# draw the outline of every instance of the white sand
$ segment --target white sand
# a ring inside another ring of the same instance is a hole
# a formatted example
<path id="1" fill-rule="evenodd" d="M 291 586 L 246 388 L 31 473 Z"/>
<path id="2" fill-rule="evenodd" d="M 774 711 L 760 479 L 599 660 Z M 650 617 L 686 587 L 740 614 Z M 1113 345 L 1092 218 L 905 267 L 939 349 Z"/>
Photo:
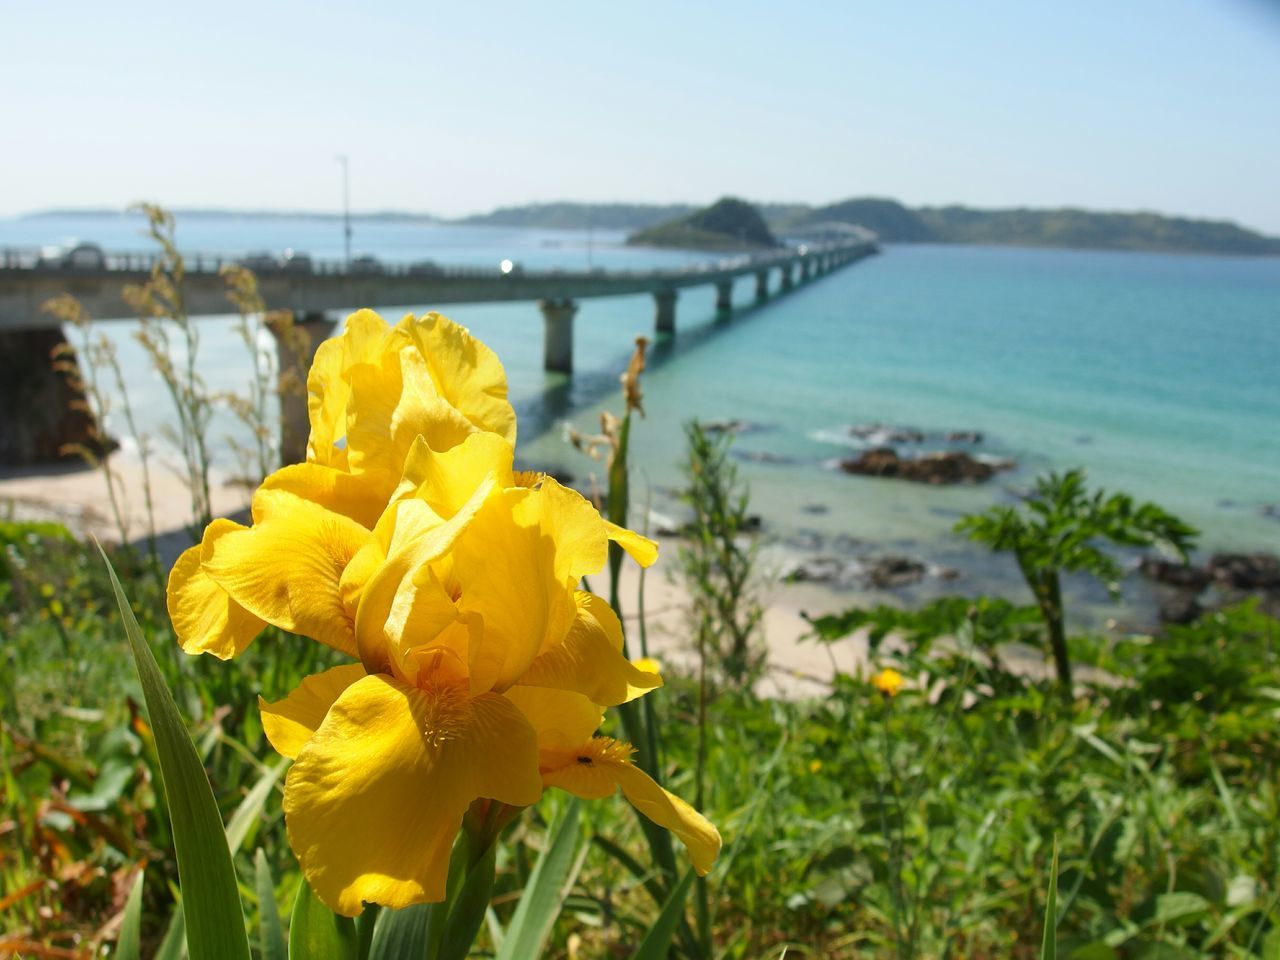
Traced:
<path id="1" fill-rule="evenodd" d="M 765 609 L 761 630 L 769 649 L 769 672 L 759 689 L 761 693 L 788 696 L 820 695 L 836 670 L 852 673 L 865 668 L 866 644 L 860 636 L 829 645 L 802 639 L 812 633 L 800 611 L 820 614 L 841 607 L 839 597 L 813 584 L 766 583 L 760 592 Z M 100 470 L 71 465 L 0 472 L 0 517 L 61 522 L 78 535 L 115 543 L 119 537 Z M 663 662 L 689 667 L 695 662 L 688 616 L 688 594 L 675 577 L 677 540 L 663 541 L 659 561 L 644 577 L 648 643 L 651 654 Z M 169 563 L 192 542 L 185 529 L 191 522 L 190 498 L 185 483 L 169 468 L 152 465 L 152 493 L 162 554 Z M 111 457 L 111 468 L 118 474 L 129 539 L 142 543 L 147 531 L 141 467 L 136 457 L 120 451 Z M 621 597 L 632 656 L 639 656 L 638 593 L 641 578 L 638 566 L 628 561 L 624 567 Z M 247 509 L 249 490 L 220 473 L 211 477 L 214 514 L 220 516 L 241 514 Z M 607 593 L 607 578 L 604 573 L 589 579 L 596 593 Z"/>

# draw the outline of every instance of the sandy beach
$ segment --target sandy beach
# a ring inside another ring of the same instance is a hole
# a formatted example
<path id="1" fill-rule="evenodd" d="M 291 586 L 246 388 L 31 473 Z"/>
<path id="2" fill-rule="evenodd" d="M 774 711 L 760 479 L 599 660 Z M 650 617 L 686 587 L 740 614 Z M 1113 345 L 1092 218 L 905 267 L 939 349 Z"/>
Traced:
<path id="1" fill-rule="evenodd" d="M 802 613 L 821 614 L 841 607 L 839 596 L 815 584 L 761 581 L 758 595 L 765 610 L 761 629 L 769 651 L 769 669 L 759 688 L 761 694 L 794 697 L 820 695 L 836 671 L 856 673 L 866 661 L 866 645 L 861 638 L 850 638 L 828 646 L 806 638 L 812 633 Z M 28 521 L 41 520 L 61 523 L 78 536 L 116 543 L 120 539 L 101 470 L 75 464 L 3 470 L 0 474 L 0 517 Z M 633 563 L 625 563 L 620 592 L 632 656 L 639 656 L 639 616 L 641 583 L 649 653 L 664 663 L 688 668 L 696 661 L 689 630 L 688 595 L 678 578 L 677 538 L 661 539 L 659 561 L 644 573 Z M 163 558 L 169 563 L 189 544 L 190 500 L 185 484 L 172 468 L 152 463 L 151 481 L 156 529 Z M 117 452 L 109 460 L 122 494 L 120 501 L 130 541 L 144 543 L 148 527 L 140 461 L 128 452 Z M 245 518 L 250 492 L 223 472 L 211 474 L 211 494 L 215 515 Z M 604 573 L 590 579 L 592 588 L 600 594 L 607 590 Z"/>

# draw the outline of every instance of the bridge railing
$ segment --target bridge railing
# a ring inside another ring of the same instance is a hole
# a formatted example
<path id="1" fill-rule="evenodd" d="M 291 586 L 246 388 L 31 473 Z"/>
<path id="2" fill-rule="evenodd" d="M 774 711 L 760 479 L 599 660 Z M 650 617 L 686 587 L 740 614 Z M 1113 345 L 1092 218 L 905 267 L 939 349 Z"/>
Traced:
<path id="1" fill-rule="evenodd" d="M 219 253 L 184 253 L 187 274 L 218 274 L 226 265 L 241 264 L 264 276 L 299 275 L 361 277 L 413 277 L 470 280 L 488 280 L 505 277 L 532 279 L 574 277 L 620 277 L 641 278 L 689 276 L 721 272 L 744 272 L 766 269 L 809 256 L 867 246 L 875 241 L 863 238 L 830 242 L 821 242 L 668 267 L 578 270 L 561 268 L 528 269 L 518 264 L 505 273 L 499 266 L 449 265 L 426 260 L 414 263 L 359 260 L 348 263 L 342 260 L 311 258 L 301 254 L 292 261 L 259 255 Z M 51 252 L 31 247 L 0 247 L 0 271 L 66 271 L 80 273 L 144 273 L 150 271 L 157 259 L 155 253 L 140 251 L 102 251 L 95 262 L 93 253 L 76 258 L 68 251 Z"/>

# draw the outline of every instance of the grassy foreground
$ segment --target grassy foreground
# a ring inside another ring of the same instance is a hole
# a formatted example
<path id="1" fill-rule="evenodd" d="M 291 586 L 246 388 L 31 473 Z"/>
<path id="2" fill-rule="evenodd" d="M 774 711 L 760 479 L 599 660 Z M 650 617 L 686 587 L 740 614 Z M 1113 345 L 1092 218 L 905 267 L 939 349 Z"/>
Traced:
<path id="1" fill-rule="evenodd" d="M 795 703 L 757 698 L 746 686 L 720 683 L 706 700 L 704 809 L 724 833 L 727 847 L 706 888 L 715 956 L 1038 957 L 1053 844 L 1059 844 L 1057 956 L 1084 958 L 1280 957 L 1276 918 L 1280 807 L 1276 776 L 1280 625 L 1243 606 L 1154 638 L 1136 637 L 1111 647 L 1071 637 L 1076 661 L 1098 665 L 1115 679 L 1063 705 L 1054 686 L 1007 673 L 986 651 L 1030 627 L 1026 612 L 992 602 L 969 609 L 939 605 L 894 624 L 910 641 L 889 659 L 907 680 L 897 695 L 882 694 L 866 678 L 838 677 L 828 695 Z M 151 737 L 105 573 L 98 558 L 55 527 L 5 523 L 0 589 L 4 637 L 0 708 L 0 956 L 91 956 L 114 948 L 128 894 L 144 865 L 141 956 L 151 956 L 170 934 L 177 881 Z M 236 860 L 252 932 L 264 908 L 288 916 L 298 876 L 283 830 L 279 766 L 261 734 L 256 696 L 279 697 L 331 655 L 318 645 L 277 633 L 263 637 L 232 671 L 176 650 L 155 571 L 118 554 L 135 610 L 201 751 L 224 818 L 242 825 Z M 615 846 L 643 862 L 643 837 L 624 804 L 584 807 L 585 859 L 550 937 L 549 957 L 627 956 L 659 910 L 643 883 L 621 866 Z M 689 795 L 699 757 L 699 683 L 679 676 L 655 696 L 666 782 Z M 540 849 L 557 802 L 548 799 L 536 818 L 522 818 L 503 848 L 492 911 L 499 924 L 509 918 Z M 269 905 L 254 890 L 255 855 L 279 881 Z M 929 641 L 959 611 L 955 643 Z M 838 636 L 850 623 L 833 617 L 817 629 Z"/>

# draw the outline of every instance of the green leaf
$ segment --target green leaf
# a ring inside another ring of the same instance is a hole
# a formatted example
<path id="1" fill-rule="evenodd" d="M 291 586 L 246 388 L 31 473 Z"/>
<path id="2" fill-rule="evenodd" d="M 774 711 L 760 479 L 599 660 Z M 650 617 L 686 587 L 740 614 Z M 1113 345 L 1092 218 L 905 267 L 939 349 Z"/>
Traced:
<path id="1" fill-rule="evenodd" d="M 1046 904 L 1040 960 L 1056 960 L 1057 954 L 1057 940 L 1056 936 L 1057 914 L 1057 902 L 1058 849 L 1056 836 L 1053 847 L 1050 877 Z"/>
<path id="2" fill-rule="evenodd" d="M 334 913 L 318 899 L 305 879 L 300 883 L 289 925 L 289 957 L 293 960 L 357 960 L 357 938 L 353 920 Z"/>
<path id="3" fill-rule="evenodd" d="M 260 814 L 265 802 L 283 770 L 287 768 L 288 761 L 282 761 L 276 766 L 267 770 L 245 798 L 227 823 L 226 832 L 229 850 L 234 855 L 242 845 L 250 827 Z M 154 960 L 182 960 L 187 954 L 185 937 L 186 929 L 182 903 L 176 905 L 161 945 L 157 949 Z M 284 960 L 283 946 L 279 958 Z M 279 917 L 276 913 L 276 923 L 279 928 Z"/>
<path id="4" fill-rule="evenodd" d="M 582 857 L 578 855 L 581 802 L 575 797 L 570 801 L 556 825 L 549 832 L 552 839 L 538 859 L 508 927 L 496 960 L 517 960 L 541 956 L 555 920 L 582 864 Z"/>
<path id="5" fill-rule="evenodd" d="M 288 960 L 287 947 L 275 897 L 275 882 L 264 852 L 260 847 L 255 854 L 255 886 L 258 899 L 260 934 L 260 948 L 263 960 Z"/>
<path id="6" fill-rule="evenodd" d="M 677 927 L 684 914 L 684 903 L 695 876 L 693 871 L 689 869 L 672 891 L 653 924 L 633 955 L 631 960 L 666 960 Z"/>
<path id="7" fill-rule="evenodd" d="M 140 950 L 143 882 L 145 872 L 139 869 L 128 896 L 115 955 L 118 960 L 140 960 Z"/>
<path id="8" fill-rule="evenodd" d="M 1197 920 L 1210 911 L 1211 905 L 1204 897 L 1196 893 L 1184 891 L 1175 892 L 1157 895 L 1155 912 L 1152 923 L 1180 925 L 1185 925 Z"/>
<path id="9" fill-rule="evenodd" d="M 186 938 L 190 960 L 249 960 L 250 956 L 242 904 L 227 839 L 208 779 L 177 707 L 139 627 L 116 573 L 100 545 L 99 550 L 107 567 L 138 673 L 156 746 L 167 809 L 169 813 L 185 910 Z"/>
<path id="10" fill-rule="evenodd" d="M 434 904 L 418 904 L 406 908 L 395 910 L 383 908 L 380 912 L 374 930 L 369 956 L 373 960 L 391 960 L 425 958 L 427 954 L 428 938 L 428 921 Z"/>
<path id="11" fill-rule="evenodd" d="M 467 960 L 489 905 L 495 880 L 496 860 L 496 841 L 490 843 L 469 866 L 463 884 L 455 897 L 450 897 L 450 907 L 442 941 L 435 960 Z"/>

